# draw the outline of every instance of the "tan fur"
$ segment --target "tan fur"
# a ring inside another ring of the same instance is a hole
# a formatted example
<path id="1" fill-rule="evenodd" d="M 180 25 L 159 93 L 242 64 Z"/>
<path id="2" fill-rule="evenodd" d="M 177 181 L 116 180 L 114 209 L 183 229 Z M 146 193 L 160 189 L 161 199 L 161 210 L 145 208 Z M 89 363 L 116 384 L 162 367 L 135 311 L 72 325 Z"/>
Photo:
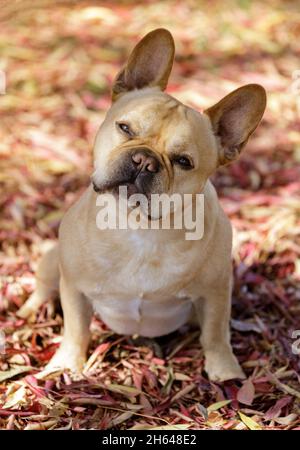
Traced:
<path id="1" fill-rule="evenodd" d="M 158 336 L 173 331 L 188 320 L 191 314 L 197 317 L 201 330 L 201 340 L 206 360 L 205 367 L 211 380 L 223 380 L 245 376 L 231 350 L 229 329 L 232 278 L 231 259 L 232 232 L 230 223 L 221 208 L 209 177 L 220 164 L 237 155 L 259 122 L 265 107 L 265 95 L 261 86 L 251 85 L 236 91 L 224 102 L 202 114 L 189 108 L 163 92 L 173 59 L 173 41 L 167 30 L 155 30 L 137 45 L 120 82 L 120 74 L 113 89 L 114 102 L 99 130 L 95 144 L 93 182 L 103 186 L 115 178 L 122 165 L 122 157 L 133 148 L 150 148 L 164 167 L 155 177 L 151 192 L 205 194 L 205 221 L 203 238 L 195 241 L 185 240 L 185 230 L 99 230 L 96 226 L 96 194 L 91 186 L 65 215 L 60 226 L 58 249 L 51 252 L 60 271 L 60 293 L 65 323 L 63 340 L 60 348 L 48 366 L 49 371 L 63 366 L 78 372 L 83 368 L 89 340 L 89 324 L 93 311 L 98 312 L 107 325 L 119 333 Z M 24 318 L 47 297 L 39 285 L 53 278 L 54 270 L 45 270 L 37 282 L 38 299 L 32 300 L 19 311 Z M 171 162 L 174 154 L 184 154 L 193 159 L 194 169 L 186 171 Z M 117 122 L 129 123 L 135 134 L 130 140 L 117 129 Z M 150 55 L 151 72 L 147 66 L 144 50 Z M 153 64 L 157 69 L 157 76 L 153 77 Z M 157 51 L 161 41 L 164 51 Z M 243 120 L 236 121 L 240 111 Z M 228 147 L 224 140 L 229 135 Z"/>

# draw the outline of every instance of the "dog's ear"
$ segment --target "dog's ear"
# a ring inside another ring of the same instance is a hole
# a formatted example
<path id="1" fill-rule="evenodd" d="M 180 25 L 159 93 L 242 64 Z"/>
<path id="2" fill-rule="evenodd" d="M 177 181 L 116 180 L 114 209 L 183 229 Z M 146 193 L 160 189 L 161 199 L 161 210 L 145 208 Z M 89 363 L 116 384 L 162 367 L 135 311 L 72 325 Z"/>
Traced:
<path id="1" fill-rule="evenodd" d="M 136 46 L 132 52 L 124 69 L 121 70 L 117 76 L 112 89 L 112 99 L 114 100 L 123 93 L 139 88 L 156 86 L 163 90 L 166 88 L 169 76 L 172 68 L 175 48 L 172 36 L 166 29 L 160 28 L 148 33 Z"/>
<path id="2" fill-rule="evenodd" d="M 219 102 L 205 111 L 211 121 L 213 130 L 217 138 L 219 146 L 219 165 L 227 164 L 238 158 L 239 154 L 251 135 L 258 125 L 263 115 L 266 105 L 266 92 L 262 86 L 255 84 L 249 84 L 234 91 L 225 97 Z"/>

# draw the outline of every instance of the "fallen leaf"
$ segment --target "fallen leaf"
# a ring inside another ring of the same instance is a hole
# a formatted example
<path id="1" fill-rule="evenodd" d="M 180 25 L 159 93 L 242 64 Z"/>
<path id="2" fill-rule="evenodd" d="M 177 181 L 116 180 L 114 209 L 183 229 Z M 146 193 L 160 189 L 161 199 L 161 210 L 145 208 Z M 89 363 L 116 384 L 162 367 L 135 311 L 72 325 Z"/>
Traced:
<path id="1" fill-rule="evenodd" d="M 242 386 L 237 393 L 237 399 L 239 402 L 249 406 L 252 405 L 254 399 L 255 391 L 255 387 L 250 378 L 248 378 L 243 384 Z"/>
<path id="2" fill-rule="evenodd" d="M 265 414 L 265 418 L 266 420 L 270 420 L 280 416 L 281 412 L 282 409 L 291 402 L 292 398 L 291 396 L 286 396 L 288 397 L 284 397 L 276 401 L 275 405 L 274 405 L 270 408 L 269 408 Z"/>
<path id="3" fill-rule="evenodd" d="M 222 408 L 230 403 L 231 403 L 232 400 L 221 400 L 223 401 L 216 402 L 207 407 L 207 411 L 209 412 L 216 411 Z"/>
<path id="4" fill-rule="evenodd" d="M 241 412 L 239 410 L 239 415 L 243 423 L 251 430 L 259 430 L 263 429 L 261 427 L 254 419 L 247 416 Z"/>
<path id="5" fill-rule="evenodd" d="M 5 380 L 10 379 L 20 374 L 30 371 L 32 371 L 33 368 L 30 366 L 16 366 L 7 371 L 0 371 L 0 382 L 4 381 Z"/>

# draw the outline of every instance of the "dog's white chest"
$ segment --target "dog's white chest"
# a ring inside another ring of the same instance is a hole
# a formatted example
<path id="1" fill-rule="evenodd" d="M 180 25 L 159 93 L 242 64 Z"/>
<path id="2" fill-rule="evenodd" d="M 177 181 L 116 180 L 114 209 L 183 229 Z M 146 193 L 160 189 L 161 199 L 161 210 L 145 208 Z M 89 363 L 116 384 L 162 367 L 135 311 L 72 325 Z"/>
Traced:
<path id="1" fill-rule="evenodd" d="M 178 248 L 176 242 L 167 246 L 157 242 L 149 237 L 128 232 L 126 236 L 126 253 L 124 252 L 124 262 L 120 263 L 119 253 L 111 251 L 109 246 L 101 252 L 102 260 L 95 261 L 94 267 L 98 267 L 102 280 L 98 278 L 96 270 L 92 282 L 80 287 L 87 297 L 92 300 L 94 309 L 106 324 L 114 331 L 120 334 L 137 334 L 147 337 L 152 337 L 164 335 L 174 331 L 188 321 L 192 308 L 192 292 L 186 288 L 195 270 L 195 260 L 197 253 L 190 248 Z"/>
<path id="2" fill-rule="evenodd" d="M 98 299 L 93 301 L 94 310 L 98 313 L 103 321 L 114 331 L 120 334 L 136 334 L 147 337 L 155 337 L 164 335 L 174 331 L 187 322 L 190 316 L 192 308 L 192 303 L 190 299 L 178 296 L 173 298 L 145 298 L 142 293 L 137 298 L 130 298 L 125 295 L 121 297 L 107 297 L 104 299 Z"/>

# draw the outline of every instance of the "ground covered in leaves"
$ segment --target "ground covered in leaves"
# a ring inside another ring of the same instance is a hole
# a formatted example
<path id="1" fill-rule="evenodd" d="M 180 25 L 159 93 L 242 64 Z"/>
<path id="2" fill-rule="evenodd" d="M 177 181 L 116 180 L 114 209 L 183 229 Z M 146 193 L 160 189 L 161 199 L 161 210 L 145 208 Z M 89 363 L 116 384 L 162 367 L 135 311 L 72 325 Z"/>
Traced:
<path id="1" fill-rule="evenodd" d="M 0 240 L 0 338 L 6 341 L 0 352 L 0 429 L 67 429 L 71 428 L 122 429 L 168 427 L 186 429 L 300 429 L 300 356 L 297 352 L 296 330 L 300 330 L 300 237 L 300 94 L 295 70 L 300 70 L 300 15 L 298 2 L 256 1 L 169 1 L 69 2 L 49 8 L 30 9 L 30 2 L 22 2 L 25 11 L 17 13 L 16 1 L 0 1 L 0 67 L 7 75 L 6 95 L 0 95 Z M 151 343 L 113 334 L 97 317 L 92 323 L 93 337 L 83 380 L 72 380 L 67 372 L 47 380 L 39 380 L 36 375 L 52 356 L 60 341 L 62 322 L 61 311 L 46 303 L 33 323 L 18 319 L 15 313 L 33 290 L 35 283 L 34 272 L 44 239 L 55 239 L 59 222 L 64 212 L 88 184 L 91 171 L 91 150 L 96 131 L 110 102 L 109 90 L 113 78 L 138 38 L 157 26 L 167 27 L 175 36 L 177 48 L 176 60 L 168 91 L 179 99 L 198 109 L 204 109 L 241 84 L 260 82 L 268 92 L 268 107 L 263 121 L 239 162 L 219 171 L 214 180 L 223 205 L 235 228 L 232 338 L 234 349 L 248 377 L 245 382 L 210 383 L 203 371 L 203 354 L 198 342 L 198 331 L 184 328 L 170 336 Z"/>

